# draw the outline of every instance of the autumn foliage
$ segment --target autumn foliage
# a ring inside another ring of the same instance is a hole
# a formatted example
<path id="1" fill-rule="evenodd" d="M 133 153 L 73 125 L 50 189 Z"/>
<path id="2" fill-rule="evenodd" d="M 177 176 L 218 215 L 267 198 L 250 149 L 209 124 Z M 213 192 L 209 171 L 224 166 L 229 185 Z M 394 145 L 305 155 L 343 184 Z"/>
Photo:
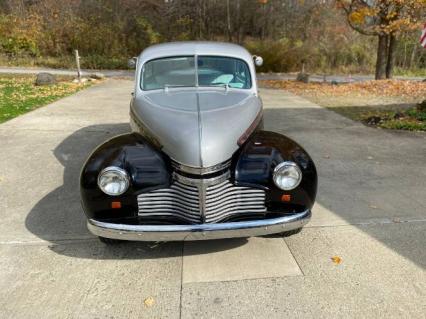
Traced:
<path id="1" fill-rule="evenodd" d="M 364 0 L 338 0 L 338 2 L 346 14 L 348 23 L 352 28 L 363 35 L 372 36 L 377 36 L 378 40 L 376 67 L 376 79 L 391 78 L 395 59 L 395 51 L 398 39 L 402 34 L 416 30 L 420 30 L 426 19 L 426 0 L 372 0 L 368 1 Z"/>
<path id="2" fill-rule="evenodd" d="M 128 58 L 139 54 L 145 47 L 160 42 L 182 40 L 214 40 L 231 41 L 245 45 L 252 53 L 263 56 L 265 62 L 260 71 L 287 72 L 301 70 L 303 63 L 308 72 L 322 72 L 370 73 L 377 57 L 372 53 L 378 42 L 353 30 L 351 26 L 369 33 L 384 32 L 398 36 L 398 42 L 393 51 L 396 66 L 406 69 L 421 69 L 426 67 L 426 50 L 419 50 L 417 24 L 424 10 L 421 1 L 407 0 L 398 2 L 403 8 L 395 15 L 396 10 L 390 11 L 386 17 L 390 22 L 385 25 L 375 23 L 380 13 L 377 6 L 364 6 L 365 1 L 327 0 L 174 0 L 165 1 L 143 0 L 37 0 L 25 1 L 5 0 L 0 2 L 0 64 L 8 63 L 14 65 L 21 63 L 40 64 L 55 67 L 69 67 L 74 65 L 72 54 L 74 49 L 79 49 L 82 66 L 86 68 L 126 68 Z M 379 3 L 387 1 L 372 0 L 367 3 Z M 348 14 L 342 8 L 349 9 Z"/>

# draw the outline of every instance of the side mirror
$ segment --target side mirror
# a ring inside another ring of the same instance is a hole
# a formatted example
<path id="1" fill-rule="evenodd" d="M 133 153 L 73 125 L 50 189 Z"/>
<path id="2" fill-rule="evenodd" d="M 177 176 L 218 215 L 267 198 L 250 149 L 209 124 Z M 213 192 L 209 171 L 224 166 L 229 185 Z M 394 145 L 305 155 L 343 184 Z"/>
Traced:
<path id="1" fill-rule="evenodd" d="M 254 55 L 253 57 L 254 63 L 257 67 L 258 65 L 258 67 L 263 65 L 263 58 L 260 56 L 258 56 Z"/>
<path id="2" fill-rule="evenodd" d="M 137 57 L 134 57 L 128 60 L 128 67 L 132 69 L 136 68 L 137 61 Z"/>

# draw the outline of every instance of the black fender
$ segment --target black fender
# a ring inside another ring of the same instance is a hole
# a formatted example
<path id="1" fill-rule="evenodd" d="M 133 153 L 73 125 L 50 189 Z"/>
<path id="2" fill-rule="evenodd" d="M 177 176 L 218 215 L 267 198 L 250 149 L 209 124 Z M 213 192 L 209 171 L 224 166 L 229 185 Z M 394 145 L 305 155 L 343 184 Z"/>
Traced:
<path id="1" fill-rule="evenodd" d="M 141 193 L 160 188 L 169 187 L 171 180 L 171 167 L 170 160 L 157 148 L 152 145 L 138 133 L 131 133 L 117 136 L 111 139 L 97 147 L 87 160 L 82 169 L 80 179 L 80 190 L 83 207 L 87 217 L 99 220 L 112 219 L 121 219 L 137 217 L 138 208 L 137 205 L 137 195 Z M 117 196 L 111 196 L 104 193 L 100 190 L 97 184 L 98 175 L 102 170 L 109 166 L 115 166 L 124 169 L 130 176 L 130 185 L 128 190 L 124 194 Z M 121 208 L 117 209 L 111 209 L 111 201 L 121 201 Z"/>
<path id="2" fill-rule="evenodd" d="M 265 189 L 266 193 L 266 204 L 269 211 L 292 213 L 312 208 L 314 203 L 317 191 L 317 173 L 315 165 L 313 161 L 309 155 L 301 146 L 291 139 L 281 134 L 267 131 L 258 131 L 253 133 L 249 139 L 243 146 L 236 156 L 233 169 L 235 183 L 244 186 L 255 187 Z M 302 180 L 298 187 L 290 191 L 284 191 L 278 188 L 274 183 L 272 178 L 275 167 L 283 161 L 291 161 L 296 163 L 302 171 Z M 287 202 L 282 201 L 282 195 L 290 195 L 291 200 Z"/>

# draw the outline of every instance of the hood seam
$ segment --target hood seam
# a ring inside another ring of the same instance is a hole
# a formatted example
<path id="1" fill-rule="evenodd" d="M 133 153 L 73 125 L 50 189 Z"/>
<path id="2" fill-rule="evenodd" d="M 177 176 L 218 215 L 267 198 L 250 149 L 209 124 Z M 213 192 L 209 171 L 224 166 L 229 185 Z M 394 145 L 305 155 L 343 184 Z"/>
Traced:
<path id="1" fill-rule="evenodd" d="M 202 148 L 202 127 L 201 110 L 200 103 L 199 92 L 196 92 L 197 114 L 198 112 L 198 139 L 199 155 L 200 167 L 203 167 Z"/>

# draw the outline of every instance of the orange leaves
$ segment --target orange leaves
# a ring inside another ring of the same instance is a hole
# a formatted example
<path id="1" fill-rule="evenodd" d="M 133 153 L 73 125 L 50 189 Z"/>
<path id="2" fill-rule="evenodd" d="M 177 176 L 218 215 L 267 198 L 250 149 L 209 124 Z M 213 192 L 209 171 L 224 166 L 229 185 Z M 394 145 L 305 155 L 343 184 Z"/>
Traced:
<path id="1" fill-rule="evenodd" d="M 155 299 L 153 297 L 149 297 L 145 299 L 144 301 L 144 305 L 147 309 L 148 308 L 152 307 L 155 303 Z"/>
<path id="2" fill-rule="evenodd" d="M 366 7 L 362 7 L 350 13 L 349 18 L 352 23 L 356 24 L 360 24 L 364 23 L 366 18 L 375 16 L 378 12 L 377 8 Z"/>
<path id="3" fill-rule="evenodd" d="M 342 261 L 342 259 L 338 256 L 335 256 L 331 257 L 331 260 L 334 264 L 339 265 Z"/>
<path id="4" fill-rule="evenodd" d="M 295 94 L 313 96 L 325 96 L 334 97 L 360 95 L 364 96 L 369 95 L 380 96 L 420 98 L 426 96 L 426 82 L 394 80 L 367 81 L 343 84 L 336 85 L 332 85 L 328 83 L 304 83 L 293 81 L 269 80 L 261 80 L 260 83 L 265 86 L 268 87 L 283 89 L 287 90 Z"/>
<path id="5" fill-rule="evenodd" d="M 349 0 L 350 6 L 344 7 L 349 20 L 354 28 L 358 31 L 365 34 L 374 35 L 384 33 L 388 34 L 392 33 L 407 32 L 417 29 L 422 19 L 422 14 L 426 5 L 426 0 L 402 0 L 370 1 L 365 1 Z"/>

